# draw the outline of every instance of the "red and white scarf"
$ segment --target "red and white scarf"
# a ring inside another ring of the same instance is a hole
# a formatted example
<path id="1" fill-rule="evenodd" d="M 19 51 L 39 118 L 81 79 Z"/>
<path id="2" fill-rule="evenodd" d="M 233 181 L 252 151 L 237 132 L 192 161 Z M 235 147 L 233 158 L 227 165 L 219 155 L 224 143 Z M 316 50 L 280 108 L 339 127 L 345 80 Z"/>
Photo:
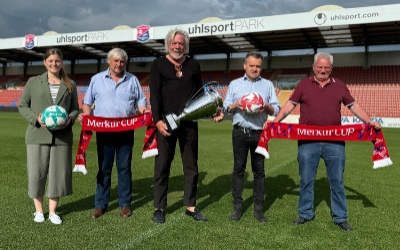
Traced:
<path id="1" fill-rule="evenodd" d="M 268 147 L 268 140 L 273 139 L 311 140 L 336 141 L 370 141 L 374 143 L 374 148 L 372 157 L 374 169 L 388 166 L 393 164 L 390 159 L 388 149 L 385 142 L 382 130 L 375 130 L 370 124 L 358 124 L 338 126 L 313 126 L 296 124 L 282 123 L 278 123 L 270 122 L 262 132 L 257 146 L 256 152 L 264 155 L 267 159 L 269 158 Z"/>
<path id="2" fill-rule="evenodd" d="M 80 134 L 80 138 L 75 160 L 75 166 L 72 172 L 81 172 L 86 175 L 88 173 L 86 166 L 85 153 L 93 134 L 92 131 L 103 132 L 118 132 L 137 129 L 144 126 L 147 126 L 144 142 L 142 158 L 154 156 L 158 154 L 156 138 L 156 127 L 152 119 L 152 112 L 139 115 L 121 118 L 110 118 L 94 116 L 83 116 L 82 129 Z"/>

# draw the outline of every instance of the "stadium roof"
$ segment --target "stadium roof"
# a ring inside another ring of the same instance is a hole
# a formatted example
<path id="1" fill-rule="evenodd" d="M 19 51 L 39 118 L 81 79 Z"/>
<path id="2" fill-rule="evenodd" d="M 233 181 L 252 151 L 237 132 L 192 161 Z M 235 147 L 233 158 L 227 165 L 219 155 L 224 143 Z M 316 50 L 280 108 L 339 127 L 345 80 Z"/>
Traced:
<path id="1" fill-rule="evenodd" d="M 194 55 L 207 54 L 246 52 L 253 50 L 272 52 L 278 50 L 331 48 L 336 47 L 382 45 L 400 44 L 400 4 L 345 9 L 337 6 L 323 6 L 310 12 L 282 15 L 246 18 L 242 19 L 224 20 L 216 18 L 207 18 L 199 23 L 152 27 L 145 25 L 134 28 L 127 26 L 119 26 L 111 30 L 59 34 L 53 31 L 47 32 L 41 36 L 0 39 L 0 62 L 19 62 L 40 61 L 45 51 L 50 47 L 58 47 L 63 50 L 64 59 L 68 60 L 83 59 L 98 59 L 105 58 L 109 50 L 115 47 L 119 47 L 125 50 L 130 57 L 157 57 L 164 54 L 164 39 L 168 31 L 175 28 L 180 28 L 188 32 L 190 36 L 190 54 Z"/>

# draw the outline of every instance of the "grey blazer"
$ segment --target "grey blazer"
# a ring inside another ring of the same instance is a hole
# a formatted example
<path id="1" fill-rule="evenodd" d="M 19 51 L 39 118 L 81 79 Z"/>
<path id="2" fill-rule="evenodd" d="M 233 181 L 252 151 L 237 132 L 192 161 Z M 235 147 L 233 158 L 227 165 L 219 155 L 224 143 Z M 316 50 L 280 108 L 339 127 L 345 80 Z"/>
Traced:
<path id="1" fill-rule="evenodd" d="M 25 139 L 26 144 L 45 144 L 68 145 L 72 145 L 73 139 L 72 127 L 79 112 L 79 108 L 76 84 L 72 80 L 73 92 L 70 94 L 63 80 L 61 80 L 60 87 L 54 104 L 51 98 L 48 80 L 47 71 L 40 76 L 31 77 L 25 85 L 18 109 L 20 114 L 29 122 Z M 46 108 L 55 104 L 63 107 L 68 113 L 71 118 L 71 122 L 69 126 L 62 130 L 50 131 L 45 128 L 42 128 L 37 121 L 38 115 Z"/>

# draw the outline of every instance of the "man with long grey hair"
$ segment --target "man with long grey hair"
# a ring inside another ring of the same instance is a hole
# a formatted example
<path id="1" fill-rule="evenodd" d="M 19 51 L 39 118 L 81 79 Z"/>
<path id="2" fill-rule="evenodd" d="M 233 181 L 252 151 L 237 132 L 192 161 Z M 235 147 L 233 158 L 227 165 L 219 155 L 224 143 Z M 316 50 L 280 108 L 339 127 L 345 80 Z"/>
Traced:
<path id="1" fill-rule="evenodd" d="M 179 141 L 181 156 L 183 165 L 184 179 L 184 204 L 187 208 L 185 214 L 197 221 L 206 221 L 205 217 L 196 206 L 196 200 L 198 177 L 198 125 L 196 121 L 181 121 L 179 126 L 175 131 L 170 131 L 163 119 L 168 114 L 180 114 L 188 101 L 197 91 L 203 87 L 200 70 L 199 62 L 193 58 L 185 56 L 189 49 L 189 36 L 185 31 L 178 29 L 169 31 L 165 39 L 165 47 L 168 55 L 153 60 L 150 72 L 150 101 L 154 122 L 157 128 L 156 136 L 158 149 L 158 154 L 155 158 L 154 175 L 154 203 L 155 211 L 152 218 L 155 223 L 165 223 L 165 210 L 167 206 L 167 200 L 168 182 L 170 173 L 171 165 L 175 155 L 176 142 Z M 223 115 L 221 111 L 214 117 L 214 121 L 222 121 Z"/>

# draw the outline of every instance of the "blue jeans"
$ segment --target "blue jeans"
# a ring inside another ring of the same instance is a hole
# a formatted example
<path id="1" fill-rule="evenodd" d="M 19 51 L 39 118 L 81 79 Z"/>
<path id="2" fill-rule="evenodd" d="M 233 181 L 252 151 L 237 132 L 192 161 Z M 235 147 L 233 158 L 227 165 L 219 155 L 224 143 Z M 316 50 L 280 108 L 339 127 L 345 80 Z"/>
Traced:
<path id="1" fill-rule="evenodd" d="M 132 175 L 131 168 L 133 141 L 134 135 L 133 131 L 128 131 L 124 132 L 115 132 L 111 133 L 99 132 L 96 133 L 98 160 L 97 184 L 95 198 L 95 208 L 101 208 L 106 209 L 108 206 L 110 196 L 112 167 L 114 163 L 114 158 L 116 161 L 116 166 L 118 174 L 118 202 L 120 207 L 129 207 L 132 199 Z"/>
<path id="2" fill-rule="evenodd" d="M 316 142 L 308 141 L 307 142 L 299 141 L 298 154 L 300 181 L 300 193 L 298 205 L 298 215 L 311 221 L 315 213 L 314 204 L 314 184 L 320 159 L 321 157 L 325 163 L 327 176 L 330 184 L 331 207 L 333 222 L 337 223 L 342 222 L 347 220 L 347 211 L 346 198 L 343 180 L 345 161 L 345 147 L 344 142 L 338 142 L 320 141 Z"/>

